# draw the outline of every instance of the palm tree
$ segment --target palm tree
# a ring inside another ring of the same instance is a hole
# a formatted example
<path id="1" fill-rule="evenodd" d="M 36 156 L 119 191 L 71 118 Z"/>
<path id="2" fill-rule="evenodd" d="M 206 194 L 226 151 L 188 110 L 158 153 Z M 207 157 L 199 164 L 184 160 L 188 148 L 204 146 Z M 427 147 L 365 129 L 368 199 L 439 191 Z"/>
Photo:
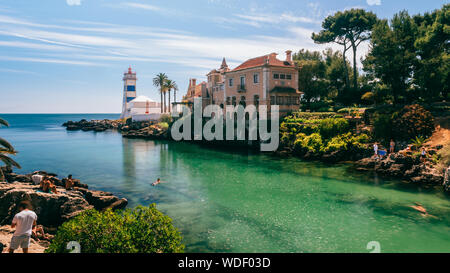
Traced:
<path id="1" fill-rule="evenodd" d="M 174 90 L 175 93 L 178 88 L 176 82 L 172 80 L 168 79 L 165 84 L 165 89 L 167 90 L 168 94 L 169 101 L 168 102 L 169 108 L 169 112 L 171 112 L 171 105 L 170 94 L 171 90 Z"/>
<path id="2" fill-rule="evenodd" d="M 17 153 L 9 142 L 4 139 L 0 137 L 0 161 L 1 161 L 8 167 L 15 166 L 13 167 L 21 168 L 21 166 L 15 161 L 8 156 L 6 155 L 16 155 Z M 8 122 L 5 120 L 0 118 L 0 126 L 3 125 L 7 127 L 9 126 Z M 2 168 L 0 168 L 0 181 L 4 181 L 4 174 Z"/>
<path id="3" fill-rule="evenodd" d="M 159 73 L 153 79 L 153 84 L 155 87 L 159 87 L 160 94 L 161 96 L 161 112 L 162 114 L 165 110 L 165 83 L 168 79 L 167 75 L 164 73 Z M 164 96 L 164 103 L 163 102 L 163 94 Z M 164 109 L 163 106 L 163 104 L 164 105 Z"/>

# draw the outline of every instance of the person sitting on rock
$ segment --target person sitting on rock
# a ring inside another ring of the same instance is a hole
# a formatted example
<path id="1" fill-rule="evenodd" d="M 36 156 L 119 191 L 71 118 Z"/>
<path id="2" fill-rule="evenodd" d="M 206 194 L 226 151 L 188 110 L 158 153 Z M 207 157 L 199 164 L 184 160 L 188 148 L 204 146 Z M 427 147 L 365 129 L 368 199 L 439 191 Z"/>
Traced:
<path id="1" fill-rule="evenodd" d="M 35 185 L 40 184 L 42 181 L 44 177 L 43 175 L 39 174 L 39 172 L 34 172 L 32 176 L 32 180 Z"/>
<path id="2" fill-rule="evenodd" d="M 65 188 L 66 190 L 70 190 L 73 189 L 74 185 L 74 180 L 73 182 L 72 176 L 70 173 L 67 178 L 65 180 Z"/>
<path id="3" fill-rule="evenodd" d="M 37 217 L 36 213 L 30 210 L 31 205 L 26 201 L 22 201 L 18 207 L 20 212 L 15 215 L 11 224 L 11 228 L 15 228 L 15 231 L 11 239 L 9 250 L 9 253 L 14 253 L 15 250 L 21 247 L 24 253 L 28 253 L 28 249 L 30 244 L 30 238 L 32 234 L 32 230 L 36 225 Z"/>
<path id="4" fill-rule="evenodd" d="M 40 188 L 43 192 L 48 193 L 58 193 L 56 187 L 50 180 L 48 176 L 46 176 L 42 181 L 40 185 Z"/>
<path id="5" fill-rule="evenodd" d="M 32 232 L 32 236 L 36 241 L 40 241 L 40 238 L 44 240 L 48 240 L 49 238 L 45 233 L 42 225 L 37 225 L 33 228 Z"/>

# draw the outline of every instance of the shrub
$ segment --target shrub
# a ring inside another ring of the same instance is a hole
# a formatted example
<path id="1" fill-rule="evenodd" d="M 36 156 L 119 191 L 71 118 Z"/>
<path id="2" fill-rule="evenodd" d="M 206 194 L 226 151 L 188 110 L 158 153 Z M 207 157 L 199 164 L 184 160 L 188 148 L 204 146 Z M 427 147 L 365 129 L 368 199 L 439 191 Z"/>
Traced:
<path id="1" fill-rule="evenodd" d="M 169 129 L 169 124 L 166 122 L 159 122 L 157 125 L 161 128 L 165 130 Z"/>
<path id="2" fill-rule="evenodd" d="M 328 139 L 340 134 L 342 134 L 348 132 L 350 128 L 349 123 L 346 119 L 342 118 L 329 118 L 321 120 L 319 127 L 319 130 L 320 134 L 323 138 Z"/>
<path id="3" fill-rule="evenodd" d="M 162 114 L 159 119 L 159 120 L 157 121 L 166 123 L 171 124 L 173 120 L 172 116 L 168 114 Z"/>
<path id="4" fill-rule="evenodd" d="M 70 252 L 66 248 L 68 242 L 75 241 L 79 243 L 81 247 L 81 252 L 86 253 L 167 253 L 182 252 L 184 247 L 181 243 L 182 238 L 179 232 L 172 224 L 171 218 L 163 214 L 153 204 L 148 207 L 139 206 L 132 210 L 127 210 L 121 213 L 115 212 L 108 210 L 101 212 L 94 210 L 87 210 L 74 218 L 66 222 L 60 227 L 46 252 L 49 253 L 57 253 Z"/>
<path id="5" fill-rule="evenodd" d="M 393 114 L 393 133 L 394 138 L 399 139 L 403 139 L 408 140 L 420 136 L 427 137 L 431 136 L 434 130 L 434 118 L 431 113 L 421 106 L 417 104 L 404 106 L 402 110 Z"/>
<path id="6" fill-rule="evenodd" d="M 287 121 L 295 122 L 299 120 L 312 120 L 316 119 L 333 118 L 342 118 L 343 116 L 334 112 L 296 112 L 289 116 L 286 116 L 284 120 Z"/>
<path id="7" fill-rule="evenodd" d="M 316 133 L 310 134 L 312 135 L 307 136 L 302 133 L 297 135 L 297 138 L 294 144 L 295 150 L 304 152 L 308 151 L 316 154 L 320 152 L 322 150 L 323 144 L 320 134 Z"/>
<path id="8" fill-rule="evenodd" d="M 332 138 L 327 144 L 323 151 L 326 153 L 337 151 L 352 151 L 356 152 L 362 149 L 366 149 L 367 148 L 365 144 L 369 142 L 370 139 L 368 135 L 364 134 L 353 135 L 352 133 L 347 133 Z"/>

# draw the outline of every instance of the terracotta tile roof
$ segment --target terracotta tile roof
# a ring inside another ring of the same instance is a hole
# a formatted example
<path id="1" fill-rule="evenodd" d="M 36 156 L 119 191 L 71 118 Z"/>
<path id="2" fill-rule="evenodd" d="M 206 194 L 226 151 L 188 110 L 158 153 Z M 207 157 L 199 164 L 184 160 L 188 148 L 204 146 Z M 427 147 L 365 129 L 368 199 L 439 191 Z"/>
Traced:
<path id="1" fill-rule="evenodd" d="M 277 53 L 272 53 L 270 54 L 250 59 L 246 61 L 231 71 L 236 71 L 249 68 L 257 67 L 266 64 L 267 60 L 268 60 L 268 64 L 271 66 L 290 67 L 295 67 L 293 63 L 285 62 L 287 61 L 282 61 L 276 58 Z"/>

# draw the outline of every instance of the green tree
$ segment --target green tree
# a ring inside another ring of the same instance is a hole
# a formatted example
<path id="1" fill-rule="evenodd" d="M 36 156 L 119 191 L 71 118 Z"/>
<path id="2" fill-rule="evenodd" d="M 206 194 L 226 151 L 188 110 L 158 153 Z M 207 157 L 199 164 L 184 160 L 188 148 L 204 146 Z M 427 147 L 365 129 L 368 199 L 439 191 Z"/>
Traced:
<path id="1" fill-rule="evenodd" d="M 338 51 L 333 51 L 330 47 L 323 52 L 326 66 L 326 71 L 325 76 L 329 83 L 328 90 L 328 97 L 330 98 L 337 97 L 345 99 L 344 96 L 344 91 L 346 87 L 346 81 L 345 83 L 346 76 L 346 72 L 351 68 L 349 62 L 344 63 L 344 61 L 342 57 L 342 53 Z"/>
<path id="2" fill-rule="evenodd" d="M 322 59 L 321 53 L 317 51 L 309 51 L 303 49 L 293 55 L 293 59 L 297 64 L 300 68 L 301 71 L 298 78 L 299 82 L 299 89 L 304 93 L 303 100 L 308 103 L 319 99 L 323 99 L 327 94 L 327 82 L 325 78 L 326 68 L 325 62 Z"/>
<path id="3" fill-rule="evenodd" d="M 357 87 L 357 67 L 356 63 L 357 57 L 357 48 L 361 43 L 370 39 L 371 35 L 371 30 L 377 21 L 377 17 L 374 13 L 366 11 L 362 9 L 353 9 L 340 12 L 338 12 L 325 18 L 322 24 L 323 29 L 318 34 L 314 33 L 312 34 L 312 38 L 315 42 L 320 44 L 333 42 L 343 46 L 343 62 L 346 63 L 346 52 L 351 48 L 353 51 L 353 86 L 356 91 Z M 349 80 L 348 71 L 346 68 L 346 83 L 349 87 Z"/>
<path id="4" fill-rule="evenodd" d="M 10 167 L 15 166 L 13 167 L 21 168 L 21 166 L 15 161 L 11 158 L 10 159 L 10 155 L 15 155 L 18 153 L 17 152 L 14 148 L 9 142 L 4 139 L 0 137 L 0 160 L 4 163 L 6 167 Z M 9 123 L 5 120 L 1 118 L 0 119 L 0 126 L 4 126 L 9 127 Z M 0 168 L 0 181 L 4 181 L 5 178 L 4 175 L 2 168 Z"/>
<path id="5" fill-rule="evenodd" d="M 168 94 L 169 102 L 168 100 L 169 107 L 168 111 L 171 112 L 171 103 L 170 94 L 171 90 L 174 90 L 174 94 L 175 93 L 177 89 L 178 91 L 178 87 L 175 81 L 168 79 L 165 82 L 165 90 L 167 90 Z M 175 97 L 174 98 L 175 100 Z"/>
<path id="6" fill-rule="evenodd" d="M 182 238 L 178 230 L 173 226 L 171 218 L 157 210 L 154 203 L 148 207 L 139 206 L 131 210 L 126 210 L 122 212 L 115 212 L 109 209 L 103 212 L 92 210 L 85 211 L 79 215 L 60 226 L 46 253 L 59 253 L 70 252 L 67 248 L 67 243 L 74 240 L 80 244 L 82 253 L 174 253 L 183 251 L 185 246 L 181 244 Z"/>
<path id="7" fill-rule="evenodd" d="M 381 79 L 381 81 L 389 86 L 391 90 L 394 104 L 398 102 L 401 96 L 405 96 L 407 91 L 411 85 L 414 68 L 416 61 L 416 57 L 414 44 L 416 33 L 416 28 L 414 22 L 405 10 L 393 16 L 390 26 L 386 20 L 380 20 L 374 27 L 372 33 L 371 50 L 368 56 L 364 62 L 365 70 L 370 73 L 373 73 L 374 77 Z"/>
<path id="8" fill-rule="evenodd" d="M 414 83 L 420 88 L 422 96 L 427 100 L 432 101 L 440 98 L 447 99 L 450 85 L 450 4 L 446 4 L 442 8 L 431 13 L 425 13 L 423 16 L 419 15 L 414 16 L 413 19 L 418 27 L 418 36 L 414 43 L 419 57 L 417 63 L 417 68 L 414 74 Z"/>
<path id="9" fill-rule="evenodd" d="M 168 79 L 167 75 L 164 73 L 159 73 L 153 79 L 153 84 L 154 86 L 159 88 L 160 95 L 161 97 L 161 113 L 164 113 L 165 111 L 165 94 L 166 90 L 165 87 L 165 83 Z M 163 97 L 164 95 L 164 99 L 163 101 Z"/>

